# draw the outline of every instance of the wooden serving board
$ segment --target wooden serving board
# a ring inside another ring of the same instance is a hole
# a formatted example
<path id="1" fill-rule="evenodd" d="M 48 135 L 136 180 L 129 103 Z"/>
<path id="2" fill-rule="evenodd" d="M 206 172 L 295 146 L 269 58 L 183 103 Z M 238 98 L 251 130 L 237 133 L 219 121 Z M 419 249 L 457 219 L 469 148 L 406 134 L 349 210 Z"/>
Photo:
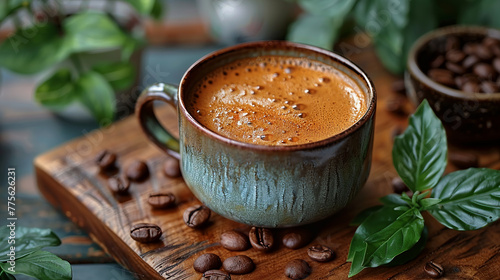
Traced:
<path id="1" fill-rule="evenodd" d="M 92 239 L 99 244 L 121 264 L 132 271 L 141 279 L 200 279 L 201 275 L 192 268 L 194 260 L 201 254 L 210 252 L 219 255 L 222 260 L 234 255 L 245 254 L 254 260 L 257 268 L 251 274 L 239 276 L 233 274 L 232 279 L 286 279 L 283 272 L 287 261 L 298 258 L 307 260 L 313 269 L 308 279 L 346 279 L 351 265 L 345 261 L 355 228 L 348 225 L 349 221 L 363 209 L 377 204 L 379 198 L 392 192 L 390 180 L 396 176 L 391 157 L 393 128 L 406 126 L 406 118 L 392 115 L 384 110 L 387 101 L 398 96 L 389 89 L 395 78 L 384 71 L 371 50 L 365 50 L 350 57 L 366 71 L 374 81 L 379 97 L 376 121 L 372 170 L 368 181 L 358 196 L 341 212 L 310 227 L 317 235 L 311 244 L 320 243 L 332 248 L 338 257 L 327 263 L 318 263 L 308 259 L 306 247 L 296 250 L 286 248 L 280 244 L 271 253 L 263 253 L 252 249 L 242 252 L 230 252 L 219 245 L 220 233 L 232 229 L 249 230 L 248 226 L 234 222 L 213 213 L 209 226 L 202 229 L 193 229 L 186 226 L 181 217 L 186 208 L 198 203 L 181 178 L 173 179 L 166 177 L 162 171 L 162 164 L 167 157 L 147 140 L 140 130 L 137 120 L 132 116 L 105 129 L 97 130 L 37 157 L 34 161 L 38 186 L 48 201 L 61 210 L 73 221 L 88 232 Z M 425 249 L 416 259 L 402 266 L 366 269 L 352 279 L 419 279 L 426 278 L 423 268 L 425 263 L 432 260 L 443 265 L 446 273 L 444 279 L 500 279 L 500 222 L 495 223 L 486 228 L 470 232 L 462 232 L 446 229 L 429 215 L 425 215 L 430 237 Z M 111 193 L 106 184 L 106 177 L 101 174 L 93 162 L 96 154 L 104 148 L 119 154 L 118 162 L 121 169 L 137 159 L 146 161 L 152 174 L 149 180 L 142 183 L 132 183 L 129 196 L 118 196 Z M 164 232 L 160 242 L 152 244 L 140 244 L 130 238 L 129 233 L 132 225 L 140 222 L 150 222 L 158 224 Z M 177 198 L 177 207 L 165 210 L 154 210 L 146 203 L 149 193 L 160 190 L 174 193 Z M 500 146 L 462 149 L 479 155 L 481 166 L 500 169 Z M 162 106 L 158 113 L 164 120 L 170 119 L 167 125 L 171 127 L 176 125 L 174 111 Z M 285 230 L 275 231 L 278 240 Z M 447 172 L 454 171 L 453 166 L 448 166 Z M 406 103 L 408 111 L 412 110 L 411 104 Z M 459 150 L 457 146 L 449 150 Z"/>

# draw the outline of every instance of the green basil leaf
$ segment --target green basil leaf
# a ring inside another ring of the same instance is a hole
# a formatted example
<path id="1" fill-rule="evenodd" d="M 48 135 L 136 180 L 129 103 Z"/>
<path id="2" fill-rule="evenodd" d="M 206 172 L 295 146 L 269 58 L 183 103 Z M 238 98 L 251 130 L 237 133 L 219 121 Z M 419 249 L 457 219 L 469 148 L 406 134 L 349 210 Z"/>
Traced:
<path id="1" fill-rule="evenodd" d="M 150 16 L 154 19 L 157 20 L 161 19 L 164 13 L 164 8 L 160 1 L 158 0 L 154 0 L 153 6 L 150 12 Z"/>
<path id="2" fill-rule="evenodd" d="M 150 14 L 155 4 L 155 0 L 124 0 L 127 2 L 133 7 L 140 13 L 145 15 Z"/>
<path id="3" fill-rule="evenodd" d="M 347 260 L 347 261 L 351 261 L 351 267 L 349 272 L 348 277 L 351 277 L 357 274 L 362 271 L 365 267 L 363 266 L 363 262 L 367 246 L 367 243 L 363 241 L 360 241 L 360 246 L 361 250 L 355 251 L 354 251 L 352 255 L 351 260 Z M 348 252 L 351 253 L 351 251 Z M 352 242 L 351 245 L 352 247 Z"/>
<path id="4" fill-rule="evenodd" d="M 63 106 L 68 104 L 74 101 L 78 97 L 78 93 L 75 89 L 72 79 L 71 72 L 67 69 L 61 69 L 56 72 L 50 77 L 39 85 L 37 87 L 35 91 L 35 100 L 41 104 L 47 106 Z"/>
<path id="5" fill-rule="evenodd" d="M 397 194 L 390 194 L 388 195 L 383 197 L 378 200 L 383 203 L 386 206 L 407 206 L 409 205 L 408 202 L 403 199 L 402 200 L 402 196 Z"/>
<path id="6" fill-rule="evenodd" d="M 330 17 L 338 17 L 345 18 L 352 8 L 356 2 L 356 0 L 298 0 L 299 5 L 305 10 L 309 13 L 315 15 L 322 15 Z"/>
<path id="7" fill-rule="evenodd" d="M 428 230 L 426 226 L 425 225 L 420 238 L 416 244 L 407 251 L 406 251 L 395 257 L 392 261 L 385 265 L 386 266 L 391 266 L 389 267 L 395 266 L 402 265 L 416 258 L 421 252 L 425 247 L 427 242 L 428 236 Z"/>
<path id="8" fill-rule="evenodd" d="M 9 239 L 10 233 L 8 226 L 4 226 L 0 228 L 0 263 L 9 260 L 9 256 L 7 255 L 10 251 L 11 246 L 15 246 L 16 258 L 20 258 L 41 249 L 41 248 L 51 246 L 57 246 L 61 244 L 61 242 L 57 235 L 49 229 L 34 228 L 20 227 L 16 227 L 15 233 L 15 239 Z"/>
<path id="9" fill-rule="evenodd" d="M 458 23 L 462 24 L 471 25 L 480 25 L 498 28 L 500 28 L 500 17 L 498 17 L 498 12 L 500 9 L 500 2 L 496 0 L 483 0 L 479 1 L 466 1 L 460 8 L 458 19 Z"/>
<path id="10" fill-rule="evenodd" d="M 457 171 L 444 176 L 438 184 L 433 190 L 431 196 L 434 198 L 442 199 L 440 203 L 434 205 L 428 209 L 429 213 L 442 224 L 449 228 L 457 230 L 475 230 L 483 227 L 499 219 L 500 215 L 500 171 L 483 168 L 469 168 L 471 169 Z"/>
<path id="11" fill-rule="evenodd" d="M 424 222 L 423 218 L 418 210 L 414 208 L 404 211 L 397 211 L 388 206 L 383 208 L 374 213 L 359 226 L 352 240 L 348 257 L 348 261 L 353 262 L 349 273 L 349 277 L 355 275 L 365 267 L 376 267 L 391 262 L 395 257 L 413 247 L 419 240 L 424 226 Z M 363 254 L 363 259 L 360 266 L 358 259 L 355 265 L 353 261 L 358 254 Z"/>
<path id="12" fill-rule="evenodd" d="M 0 270 L 0 280 L 15 280 L 16 278 L 12 275 L 2 270 L 1 272 Z"/>
<path id="13" fill-rule="evenodd" d="M 379 205 L 375 206 L 365 209 L 358 214 L 349 224 L 351 226 L 357 226 L 359 225 L 369 217 L 369 216 L 383 207 L 382 205 Z"/>
<path id="14" fill-rule="evenodd" d="M 337 40 L 339 32 L 343 22 L 343 18 L 333 18 L 321 15 L 304 15 L 295 21 L 291 26 L 287 36 L 287 40 L 299 43 L 302 43 L 312 45 L 326 49 L 332 50 L 334 42 Z"/>
<path id="15" fill-rule="evenodd" d="M 135 77 L 136 72 L 134 66 L 129 62 L 113 62 L 109 63 L 102 63 L 94 66 L 93 69 L 96 72 L 100 74 L 105 78 L 115 91 L 129 88 L 133 84 Z"/>
<path id="16" fill-rule="evenodd" d="M 442 201 L 441 199 L 433 198 L 428 198 L 420 201 L 419 204 L 420 204 L 422 208 L 421 210 L 426 210 L 432 206 L 437 204 L 441 202 Z"/>
<path id="17" fill-rule="evenodd" d="M 63 21 L 63 25 L 71 44 L 72 51 L 76 52 L 116 48 L 120 47 L 127 39 L 126 35 L 119 27 L 108 15 L 95 12 L 89 11 L 70 16 Z"/>
<path id="18" fill-rule="evenodd" d="M 447 163 L 447 147 L 445 130 L 441 122 L 434 113 L 425 99 L 410 118 L 408 127 L 404 133 L 396 137 L 392 152 L 394 166 L 399 175 L 408 187 L 413 191 L 420 191 L 433 188 L 437 184 L 443 173 Z"/>
<path id="19" fill-rule="evenodd" d="M 76 82 L 77 88 L 80 92 L 80 99 L 82 102 L 92 114 L 99 123 L 104 126 L 109 124 L 113 121 L 116 108 L 115 94 L 112 88 L 102 75 L 92 71 L 89 72 L 81 76 L 79 80 Z"/>
<path id="20" fill-rule="evenodd" d="M 40 280 L 72 280 L 71 266 L 68 262 L 61 259 L 52 253 L 44 251 L 37 251 L 33 253 L 16 260 L 15 273 L 11 274 L 22 274 L 34 277 Z M 10 266 L 8 263 L 0 263 L 0 265 L 5 271 Z"/>
<path id="21" fill-rule="evenodd" d="M 61 35 L 55 24 L 49 23 L 41 25 L 37 25 L 27 28 L 18 30 L 10 37 L 4 40 L 0 46 L 0 67 L 4 67 L 14 72 L 25 74 L 32 74 L 44 70 L 53 65 L 65 59 L 70 54 L 70 44 L 66 37 Z"/>
<path id="22" fill-rule="evenodd" d="M 6 1 L 2 1 L 0 4 L 0 22 L 4 21 L 5 19 L 6 18 L 14 13 L 19 9 L 24 7 L 28 7 L 32 1 L 33 0 L 8 0 Z"/>

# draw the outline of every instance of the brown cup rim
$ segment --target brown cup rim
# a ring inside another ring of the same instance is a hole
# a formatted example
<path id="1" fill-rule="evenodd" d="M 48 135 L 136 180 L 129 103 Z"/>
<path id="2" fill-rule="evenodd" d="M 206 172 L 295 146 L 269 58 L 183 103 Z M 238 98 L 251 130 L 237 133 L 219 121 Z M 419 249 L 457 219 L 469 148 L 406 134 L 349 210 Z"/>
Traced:
<path id="1" fill-rule="evenodd" d="M 410 74 L 411 75 L 420 82 L 437 91 L 445 95 L 460 99 L 473 100 L 500 100 L 500 93 L 474 93 L 466 92 L 451 88 L 433 81 L 426 75 L 425 75 L 417 64 L 416 57 L 422 48 L 432 40 L 441 37 L 452 35 L 459 36 L 465 34 L 476 34 L 493 37 L 500 40 L 500 30 L 486 27 L 479 26 L 457 25 L 453 25 L 440 28 L 429 32 L 423 35 L 414 43 L 409 52 L 407 64 L 407 69 Z"/>
<path id="2" fill-rule="evenodd" d="M 358 130 L 374 115 L 375 111 L 377 97 L 375 88 L 372 81 L 361 68 L 346 58 L 327 50 L 321 48 L 303 44 L 286 41 L 256 41 L 258 42 L 243 43 L 218 50 L 204 56 L 194 63 L 186 72 L 182 78 L 179 87 L 178 104 L 180 112 L 185 115 L 188 121 L 195 127 L 211 138 L 230 145 L 245 149 L 264 151 L 293 151 L 311 149 L 320 147 L 343 140 Z M 194 71 L 218 56 L 247 49 L 257 48 L 284 48 L 317 52 L 339 62 L 339 63 L 348 68 L 365 82 L 369 93 L 373 94 L 368 108 L 362 118 L 345 130 L 331 137 L 319 141 L 308 143 L 293 145 L 282 146 L 272 145 L 260 145 L 237 141 L 218 134 L 199 123 L 189 112 L 186 108 L 183 98 L 183 90 L 186 86 L 187 82 Z"/>

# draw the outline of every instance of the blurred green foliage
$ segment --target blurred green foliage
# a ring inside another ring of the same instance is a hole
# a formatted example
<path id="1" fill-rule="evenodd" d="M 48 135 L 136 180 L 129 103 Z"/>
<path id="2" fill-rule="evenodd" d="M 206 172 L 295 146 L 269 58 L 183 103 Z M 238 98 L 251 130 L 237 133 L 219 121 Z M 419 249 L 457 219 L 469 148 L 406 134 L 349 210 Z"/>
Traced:
<path id="1" fill-rule="evenodd" d="M 500 28 L 500 18 L 497 13 L 500 9 L 500 1 L 494 0 L 296 0 L 305 13 L 292 24 L 288 33 L 287 39 L 291 41 L 309 44 L 332 50 L 335 43 L 345 31 L 346 27 L 364 31 L 371 36 L 377 54 L 386 68 L 393 73 L 402 74 L 405 68 L 407 55 L 413 43 L 422 35 L 440 26 L 455 24 L 478 25 Z M 354 19 L 355 26 L 351 26 Z"/>

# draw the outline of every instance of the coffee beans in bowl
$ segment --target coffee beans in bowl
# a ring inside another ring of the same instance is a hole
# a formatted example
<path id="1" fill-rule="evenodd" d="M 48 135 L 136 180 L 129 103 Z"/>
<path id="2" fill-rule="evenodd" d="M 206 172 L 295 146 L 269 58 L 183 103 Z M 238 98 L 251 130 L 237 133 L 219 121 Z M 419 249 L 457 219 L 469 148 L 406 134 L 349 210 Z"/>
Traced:
<path id="1" fill-rule="evenodd" d="M 483 27 L 461 26 L 448 26 L 427 33 L 415 42 L 408 55 L 407 73 L 405 79 L 408 95 L 415 105 L 426 99 L 442 122 L 446 130 L 448 139 L 452 142 L 460 144 L 494 143 L 500 140 L 500 78 L 500 30 Z"/>

